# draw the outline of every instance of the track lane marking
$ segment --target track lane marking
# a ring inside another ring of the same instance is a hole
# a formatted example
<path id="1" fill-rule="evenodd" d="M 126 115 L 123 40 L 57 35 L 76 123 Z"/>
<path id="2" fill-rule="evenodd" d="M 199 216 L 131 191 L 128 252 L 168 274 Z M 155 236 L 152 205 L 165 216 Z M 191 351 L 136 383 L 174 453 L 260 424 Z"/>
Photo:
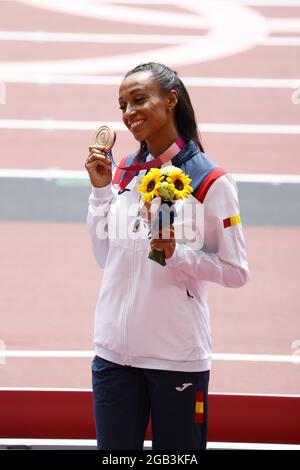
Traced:
<path id="1" fill-rule="evenodd" d="M 36 447 L 40 446 L 45 447 L 49 446 L 60 447 L 60 446 L 67 447 L 88 447 L 97 447 L 97 441 L 90 439 L 39 439 L 21 438 L 17 439 L 7 438 L 0 438 L 0 446 L 18 446 L 22 445 L 31 447 L 32 446 Z M 207 441 L 207 449 L 231 450 L 300 450 L 300 445 L 294 444 L 280 444 L 258 443 L 251 443 L 247 442 L 243 443 L 227 442 L 219 442 Z M 145 451 L 152 447 L 152 441 L 145 439 L 144 444 Z"/>
<path id="2" fill-rule="evenodd" d="M 230 0 L 232 3 L 245 6 L 260 6 L 273 7 L 271 6 L 280 7 L 295 7 L 300 6 L 300 0 Z M 104 2 L 111 4 L 121 4 L 143 5 L 149 5 L 149 0 L 102 0 L 104 4 Z M 150 0 L 151 4 L 161 6 L 162 4 L 169 5 L 175 5 L 182 6 L 182 0 Z M 185 4 L 190 4 L 200 0 L 185 0 Z M 211 3 L 215 2 L 219 2 L 221 0 L 206 0 Z M 38 0 L 41 2 L 42 0 Z M 201 0 L 204 2 L 205 0 Z"/>
<path id="3" fill-rule="evenodd" d="M 65 350 L 61 351 L 57 350 L 0 350 L 0 357 L 13 358 L 13 357 L 24 358 L 92 358 L 96 355 L 94 351 L 86 350 Z M 215 361 L 263 362 L 286 363 L 300 364 L 300 356 L 294 355 L 263 354 L 217 353 L 212 353 L 212 360 Z"/>
<path id="4" fill-rule="evenodd" d="M 31 179 L 58 180 L 61 179 L 80 180 L 84 180 L 88 181 L 88 176 L 86 171 L 74 170 L 52 169 L 0 169 L 0 178 L 18 178 L 22 179 L 26 178 Z M 264 183 L 277 184 L 300 184 L 300 175 L 286 174 L 265 174 L 231 173 L 236 182 L 243 183 L 259 183 L 266 184 Z"/>
<path id="5" fill-rule="evenodd" d="M 119 86 L 124 77 L 121 75 L 105 75 L 101 76 L 89 75 L 80 75 L 72 76 L 68 75 L 34 74 L 23 76 L 16 74 L 4 73 L 0 70 L 0 80 L 7 83 L 24 84 L 51 85 L 59 84 L 68 85 L 98 85 Z M 233 77 L 196 77 L 181 77 L 186 86 L 193 87 L 204 87 L 255 88 L 266 88 L 291 89 L 300 87 L 300 78 L 255 78 Z"/>
<path id="6" fill-rule="evenodd" d="M 0 387 L 0 391 L 36 391 L 40 392 L 42 391 L 73 392 L 92 392 L 92 388 L 53 387 L 24 387 L 20 386 L 10 387 Z M 260 393 L 248 392 L 250 393 L 244 392 L 214 392 L 210 391 L 209 395 L 237 396 L 261 397 L 300 398 L 300 394 L 278 393 Z"/>
<path id="7" fill-rule="evenodd" d="M 122 43 L 133 44 L 175 44 L 194 43 L 203 40 L 203 35 L 195 35 L 143 34 L 115 34 L 107 33 L 103 34 L 91 33 L 75 33 L 36 31 L 0 31 L 0 41 L 14 41 L 40 43 L 56 42 L 63 43 L 101 43 L 118 44 Z M 289 36 L 285 37 L 281 36 L 277 37 L 274 36 L 260 38 L 252 45 L 261 46 L 300 46 L 300 38 L 296 36 L 292 37 Z M 228 38 L 227 36 L 216 35 L 210 40 L 218 42 Z"/>
<path id="8" fill-rule="evenodd" d="M 229 123 L 198 123 L 199 129 L 202 133 L 227 133 L 244 134 L 271 134 L 296 135 L 300 135 L 300 125 L 270 124 L 251 124 Z M 66 120 L 44 119 L 37 120 L 11 119 L 0 119 L 0 129 L 12 129 L 35 130 L 55 131 L 60 130 L 69 130 L 67 131 L 80 130 L 85 131 L 89 130 L 93 131 L 98 128 L 102 121 L 76 121 Z M 106 123 L 117 131 L 128 131 L 123 122 L 119 121 L 107 121 Z"/>

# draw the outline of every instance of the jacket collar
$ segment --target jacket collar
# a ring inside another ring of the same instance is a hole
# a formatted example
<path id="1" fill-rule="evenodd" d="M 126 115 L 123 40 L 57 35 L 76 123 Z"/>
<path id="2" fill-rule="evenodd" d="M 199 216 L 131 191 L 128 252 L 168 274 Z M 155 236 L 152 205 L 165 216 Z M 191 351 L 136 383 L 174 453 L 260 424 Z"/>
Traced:
<path id="1" fill-rule="evenodd" d="M 191 140 L 186 143 L 184 147 L 172 160 L 172 165 L 179 167 L 185 162 L 198 154 L 199 154 L 200 150 L 196 143 L 192 140 Z"/>

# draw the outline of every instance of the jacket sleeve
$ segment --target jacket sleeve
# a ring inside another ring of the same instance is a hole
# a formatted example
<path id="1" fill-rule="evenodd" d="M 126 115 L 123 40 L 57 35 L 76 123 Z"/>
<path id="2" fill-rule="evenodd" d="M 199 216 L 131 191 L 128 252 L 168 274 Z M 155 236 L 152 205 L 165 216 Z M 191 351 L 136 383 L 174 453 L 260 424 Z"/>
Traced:
<path id="1" fill-rule="evenodd" d="M 181 269 L 187 274 L 199 280 L 211 281 L 227 287 L 241 287 L 249 280 L 249 272 L 242 228 L 239 217 L 239 207 L 236 184 L 231 175 L 226 174 L 218 179 L 211 187 L 208 192 L 204 201 L 204 243 L 202 249 L 193 249 L 185 243 L 176 242 L 176 247 L 172 257 L 166 260 L 168 266 Z"/>
<path id="2" fill-rule="evenodd" d="M 92 187 L 92 191 L 89 200 L 88 212 L 87 217 L 87 221 L 89 236 L 93 253 L 99 266 L 104 269 L 109 249 L 108 224 L 108 218 L 107 218 L 114 195 L 111 184 L 110 184 L 102 188 L 98 188 Z"/>

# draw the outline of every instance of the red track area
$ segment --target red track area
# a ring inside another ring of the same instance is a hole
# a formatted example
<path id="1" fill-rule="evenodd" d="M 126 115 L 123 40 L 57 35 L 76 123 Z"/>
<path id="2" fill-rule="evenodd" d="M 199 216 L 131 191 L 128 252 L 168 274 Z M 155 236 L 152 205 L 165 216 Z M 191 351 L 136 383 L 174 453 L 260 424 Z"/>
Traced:
<path id="1" fill-rule="evenodd" d="M 74 47 L 74 43 L 67 44 L 61 49 L 59 44 L 54 42 L 47 45 L 47 60 L 61 60 L 82 59 L 80 58 L 103 56 L 104 58 L 112 55 L 132 53 L 152 49 L 151 45 L 129 44 L 111 44 L 109 48 L 107 48 L 101 44 L 78 44 Z M 45 60 L 44 51 L 44 46 L 41 44 L 31 44 L 27 42 L 21 43 L 19 41 L 14 44 L 14 40 L 9 43 L 0 45 L 0 56 L 3 61 L 22 61 L 24 57 L 28 57 L 33 61 L 41 61 Z"/>
<path id="2" fill-rule="evenodd" d="M 102 275 L 91 255 L 86 227 L 81 224 L 22 222 L 2 222 L 0 226 L 2 241 L 0 248 L 1 265 L 0 280 L 3 292 L 1 299 L 2 324 L 0 338 L 9 350 L 92 350 L 93 312 Z M 244 227 L 252 280 L 242 290 L 233 290 L 211 285 L 210 290 L 213 348 L 214 353 L 269 354 L 292 355 L 292 343 L 299 338 L 299 302 L 298 289 L 300 273 L 299 228 Z M 92 86 L 13 84 L 7 85 L 7 104 L 0 107 L 0 119 L 48 119 L 84 121 L 121 121 L 117 100 L 117 86 Z M 292 90 L 284 89 L 189 87 L 198 120 L 205 123 L 268 124 L 294 125 L 299 123 L 300 105 L 293 105 L 291 100 Z M 299 135 L 202 133 L 206 152 L 223 167 L 234 173 L 275 173 L 300 174 L 300 162 L 298 158 Z M 82 170 L 94 131 L 54 130 L 19 130 L 2 128 L 0 132 L 1 146 L 1 168 L 43 169 L 57 167 L 63 169 Z M 266 47 L 260 46 L 242 53 L 212 61 L 176 67 L 181 76 L 267 78 L 297 78 L 299 74 L 299 47 Z M 299 393 L 300 366 L 290 363 L 270 362 L 214 361 L 211 378 L 211 392 L 290 394 Z M 5 365 L 0 363 L 0 387 L 62 387 L 91 388 L 89 358 L 8 358 Z M 1 2 L 0 30 L 4 30 L 97 33 L 132 33 L 132 25 L 55 13 L 12 2 Z M 90 45 L 12 43 L 0 42 L 1 60 L 21 60 L 88 58 L 98 53 L 107 56 L 133 50 L 149 50 L 149 45 Z M 119 131 L 114 152 L 117 161 L 138 146 L 129 133 Z M 300 17 L 300 8 L 256 8 L 260 13 L 269 17 Z M 134 25 L 135 34 L 164 34 L 164 28 Z M 200 34 L 198 32 L 170 27 L 167 34 Z M 15 190 L 22 196 L 22 179 Z"/>
<path id="3" fill-rule="evenodd" d="M 289 78 L 294 79 L 298 77 L 299 73 L 298 59 L 299 53 L 296 48 L 290 48 L 287 55 L 286 47 L 276 47 L 276 49 L 269 47 L 258 47 L 237 55 L 211 62 L 200 64 L 199 67 L 189 66 L 184 67 L 184 71 L 185 75 L 190 76 L 194 75 L 212 77 L 210 76 L 232 77 L 234 76 L 248 78 L 284 78 Z"/>

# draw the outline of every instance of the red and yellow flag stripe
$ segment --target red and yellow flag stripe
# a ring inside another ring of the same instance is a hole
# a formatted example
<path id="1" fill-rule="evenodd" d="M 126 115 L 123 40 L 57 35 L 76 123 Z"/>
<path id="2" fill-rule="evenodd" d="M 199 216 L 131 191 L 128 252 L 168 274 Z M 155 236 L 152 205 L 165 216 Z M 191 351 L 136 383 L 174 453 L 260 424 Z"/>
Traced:
<path id="1" fill-rule="evenodd" d="M 204 419 L 204 392 L 196 392 L 196 396 L 195 413 L 195 422 L 198 423 L 203 423 Z"/>
<path id="2" fill-rule="evenodd" d="M 231 217 L 227 218 L 223 220 L 223 224 L 224 228 L 227 228 L 231 226 L 239 224 L 241 221 L 240 215 L 238 214 Z"/>

